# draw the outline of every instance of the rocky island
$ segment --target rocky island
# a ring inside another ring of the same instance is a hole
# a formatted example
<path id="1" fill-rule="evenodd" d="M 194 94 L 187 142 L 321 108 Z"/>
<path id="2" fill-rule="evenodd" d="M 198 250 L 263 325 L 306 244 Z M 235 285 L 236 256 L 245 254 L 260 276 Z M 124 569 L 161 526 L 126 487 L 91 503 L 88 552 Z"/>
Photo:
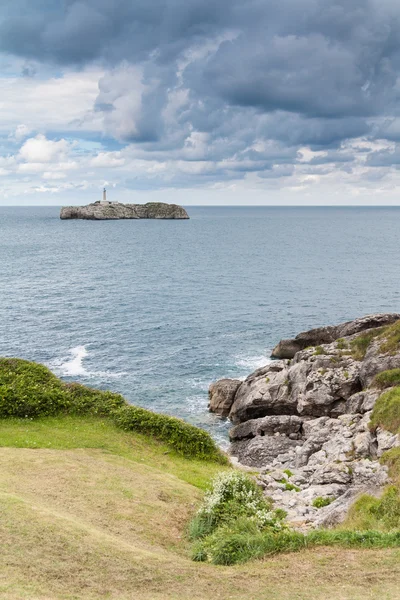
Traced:
<path id="1" fill-rule="evenodd" d="M 101 220 L 136 219 L 190 219 L 185 209 L 179 205 L 163 203 L 129 204 L 125 204 L 117 202 L 98 201 L 85 206 L 70 206 L 61 208 L 60 218 L 63 220 L 72 219 Z"/>
<path id="2" fill-rule="evenodd" d="M 234 426 L 230 432 L 230 454 L 235 462 L 259 472 L 258 481 L 269 498 L 288 512 L 289 523 L 302 527 L 328 526 L 344 520 L 350 507 L 361 493 L 380 495 L 384 485 L 389 484 L 387 461 L 381 459 L 391 450 L 400 446 L 399 423 L 397 413 L 400 397 L 400 314 L 375 314 L 336 326 L 324 327 L 299 334 L 295 339 L 281 341 L 272 352 L 273 360 L 247 377 L 244 381 L 224 379 L 212 384 L 209 391 L 210 411 L 229 418 Z"/>

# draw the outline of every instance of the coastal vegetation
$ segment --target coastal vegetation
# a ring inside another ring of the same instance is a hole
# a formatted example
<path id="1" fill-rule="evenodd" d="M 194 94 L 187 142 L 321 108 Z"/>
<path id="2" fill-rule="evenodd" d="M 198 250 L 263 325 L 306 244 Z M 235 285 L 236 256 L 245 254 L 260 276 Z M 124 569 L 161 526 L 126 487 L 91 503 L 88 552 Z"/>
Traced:
<path id="1" fill-rule="evenodd" d="M 371 417 L 371 427 L 375 428 L 379 426 L 395 434 L 400 433 L 400 385 L 387 391 L 380 396 L 376 402 Z"/>
<path id="2" fill-rule="evenodd" d="M 145 409 L 129 405 L 121 395 L 107 391 L 96 390 L 77 384 L 65 384 L 42 365 L 14 358 L 1 358 L 0 363 L 0 418 L 18 417 L 27 419 L 65 414 L 107 417 L 120 428 L 126 431 L 138 431 L 165 442 L 168 446 L 184 456 L 213 461 L 223 464 L 227 464 L 227 459 L 206 432 L 179 419 L 154 413 Z"/>
<path id="3" fill-rule="evenodd" d="M 0 359 L 0 496 L 2 552 L 0 558 L 0 596 L 6 600 L 91 599 L 189 600 L 209 598 L 298 599 L 394 597 L 400 573 L 399 550 L 400 543 L 398 489 L 400 450 L 395 448 L 383 456 L 394 482 L 379 499 L 361 499 L 350 514 L 348 522 L 340 529 L 303 533 L 291 530 L 284 522 L 285 513 L 264 496 L 252 476 L 233 469 L 208 434 L 176 419 L 130 406 L 121 395 L 62 382 L 44 366 L 16 359 Z M 348 566 L 340 581 L 334 576 L 338 563 Z M 367 573 L 372 582 L 366 597 L 364 583 Z M 216 571 L 215 565 L 226 565 L 226 569 Z M 368 512 L 369 520 L 359 520 Z M 288 479 L 294 474 L 287 468 Z"/>
<path id="4" fill-rule="evenodd" d="M 345 524 L 335 529 L 319 529 L 305 533 L 291 529 L 284 523 L 285 511 L 277 510 L 263 498 L 261 491 L 249 477 L 241 473 L 226 473 L 216 478 L 211 488 L 206 494 L 202 505 L 190 525 L 190 537 L 198 541 L 193 545 L 192 558 L 196 561 L 204 561 L 218 565 L 231 565 L 284 552 L 293 552 L 321 546 L 337 546 L 345 548 L 400 548 L 400 481 L 395 485 L 388 486 L 380 499 L 364 495 L 354 505 Z M 333 500 L 319 497 L 312 504 L 317 508 L 328 506 Z M 400 471 L 398 461 L 394 458 L 395 469 Z"/>
<path id="5" fill-rule="evenodd" d="M 400 368 L 395 368 L 397 369 L 392 369 L 381 372 L 375 376 L 374 382 L 376 386 L 382 389 L 394 386 L 400 386 Z"/>

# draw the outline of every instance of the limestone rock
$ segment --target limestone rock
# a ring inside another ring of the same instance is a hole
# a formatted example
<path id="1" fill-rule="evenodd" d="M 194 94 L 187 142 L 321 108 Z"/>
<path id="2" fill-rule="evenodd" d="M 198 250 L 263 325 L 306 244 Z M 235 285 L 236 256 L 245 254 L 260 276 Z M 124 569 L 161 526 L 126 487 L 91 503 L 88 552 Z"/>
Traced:
<path id="1" fill-rule="evenodd" d="M 331 343 L 337 339 L 350 336 L 368 329 L 375 328 L 391 324 L 400 319 L 400 314 L 391 313 L 387 314 L 376 314 L 370 315 L 348 322 L 335 326 L 328 326 L 314 329 L 298 334 L 294 339 L 288 340 L 281 340 L 272 352 L 272 358 L 293 358 L 295 353 L 308 347 Z"/>
<path id="2" fill-rule="evenodd" d="M 370 428 L 372 410 L 381 393 L 374 383 L 376 374 L 388 369 L 400 368 L 400 349 L 393 344 L 391 353 L 384 352 L 384 332 L 373 330 L 400 320 L 400 315 L 373 315 L 337 326 L 322 328 L 301 334 L 289 342 L 298 348 L 291 360 L 274 361 L 253 373 L 244 381 L 235 386 L 228 403 L 233 399 L 229 416 L 234 425 L 230 433 L 230 454 L 241 464 L 248 468 L 261 470 L 257 478 L 266 495 L 272 498 L 277 506 L 286 509 L 289 522 L 303 527 L 326 526 L 336 524 L 344 519 L 348 509 L 360 493 L 378 494 L 388 482 L 388 468 L 378 462 L 383 453 L 400 445 L 400 436 L 378 428 L 374 430 Z M 355 354 L 353 341 L 362 332 L 368 335 L 369 344 L 364 358 L 360 352 Z M 316 498 L 331 501 L 330 506 L 312 505 Z M 280 356 L 288 356 L 290 352 L 281 351 Z"/>
<path id="3" fill-rule="evenodd" d="M 262 467 L 271 463 L 273 459 L 286 452 L 291 449 L 293 449 L 301 442 L 292 440 L 284 434 L 278 434 L 273 436 L 258 436 L 250 440 L 243 440 L 232 443 L 230 449 L 230 454 L 238 458 L 239 462 L 248 466 Z"/>
<path id="4" fill-rule="evenodd" d="M 279 433 L 287 434 L 292 439 L 297 439 L 301 438 L 301 431 L 303 420 L 296 416 L 280 415 L 282 416 L 268 416 L 263 418 L 250 420 L 240 424 L 231 429 L 229 436 L 231 441 L 238 441 L 242 439 L 250 439 L 257 436 L 272 435 Z"/>
<path id="5" fill-rule="evenodd" d="M 145 218 L 152 219 L 189 219 L 187 212 L 183 207 L 173 204 L 160 203 L 134 204 L 124 204 L 116 202 L 108 202 L 106 203 L 97 202 L 84 206 L 70 206 L 61 208 L 60 217 L 63 220 L 71 219 L 104 220 L 133 219 Z"/>
<path id="6" fill-rule="evenodd" d="M 364 387 L 371 385 L 376 375 L 383 371 L 398 368 L 400 368 L 400 350 L 399 350 L 393 354 L 386 354 L 381 351 L 382 340 L 374 340 L 370 345 L 366 353 L 366 355 L 362 363 L 360 371 L 360 378 L 361 382 Z"/>
<path id="7" fill-rule="evenodd" d="M 238 389 L 235 398 L 229 417 L 233 423 L 237 423 L 270 415 L 277 414 L 296 414 L 296 409 L 295 400 L 291 402 L 288 383 L 288 375 L 286 364 L 280 362 L 279 364 L 271 365 L 261 370 L 257 371 L 243 382 Z"/>
<path id="8" fill-rule="evenodd" d="M 210 385 L 209 390 L 209 406 L 208 404 L 209 411 L 224 417 L 228 416 L 232 406 L 238 387 L 243 383 L 239 380 L 233 379 L 222 379 L 213 384 Z"/>

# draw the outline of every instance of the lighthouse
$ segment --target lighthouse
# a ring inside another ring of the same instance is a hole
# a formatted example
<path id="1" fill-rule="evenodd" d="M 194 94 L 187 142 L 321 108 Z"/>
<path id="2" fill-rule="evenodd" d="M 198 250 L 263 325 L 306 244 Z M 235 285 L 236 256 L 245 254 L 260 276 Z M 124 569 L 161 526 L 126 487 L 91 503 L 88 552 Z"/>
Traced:
<path id="1" fill-rule="evenodd" d="M 103 191 L 103 197 L 101 203 L 102 204 L 109 204 L 108 200 L 107 202 L 106 194 L 107 196 L 106 188 L 104 188 Z"/>

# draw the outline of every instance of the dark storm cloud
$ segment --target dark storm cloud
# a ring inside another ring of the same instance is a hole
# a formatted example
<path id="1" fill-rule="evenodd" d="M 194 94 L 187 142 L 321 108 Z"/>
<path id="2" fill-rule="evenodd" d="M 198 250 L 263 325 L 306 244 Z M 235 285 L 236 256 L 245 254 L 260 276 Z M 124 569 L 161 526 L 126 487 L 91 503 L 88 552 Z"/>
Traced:
<path id="1" fill-rule="evenodd" d="M 102 85 L 112 82 L 115 94 L 110 101 L 100 89 L 96 110 L 106 114 L 114 135 L 120 139 L 146 145 L 149 151 L 181 147 L 192 130 L 209 133 L 204 160 L 218 160 L 247 152 L 255 140 L 273 140 L 289 149 L 288 165 L 296 160 L 296 146 L 309 145 L 312 149 L 337 148 L 343 140 L 376 134 L 372 121 L 381 117 L 395 118 L 399 96 L 398 74 L 400 69 L 400 4 L 394 0 L 191 0 L 148 0 L 15 0 L 5 10 L 0 8 L 0 50 L 33 60 L 73 66 L 99 62 L 111 72 L 123 63 L 140 66 L 143 89 L 140 111 L 135 107 L 134 126 L 128 127 L 130 96 L 138 81 L 126 74 L 125 80 L 106 74 Z M 170 90 L 187 89 L 187 100 L 180 108 L 173 125 L 163 115 L 170 99 Z M 239 159 L 247 170 L 253 170 L 251 163 L 268 173 L 270 159 L 242 154 Z M 386 123 L 381 128 L 381 136 L 399 136 L 400 129 Z M 387 159 L 380 157 L 371 158 L 371 164 Z M 343 155 L 334 162 L 345 162 Z"/>

